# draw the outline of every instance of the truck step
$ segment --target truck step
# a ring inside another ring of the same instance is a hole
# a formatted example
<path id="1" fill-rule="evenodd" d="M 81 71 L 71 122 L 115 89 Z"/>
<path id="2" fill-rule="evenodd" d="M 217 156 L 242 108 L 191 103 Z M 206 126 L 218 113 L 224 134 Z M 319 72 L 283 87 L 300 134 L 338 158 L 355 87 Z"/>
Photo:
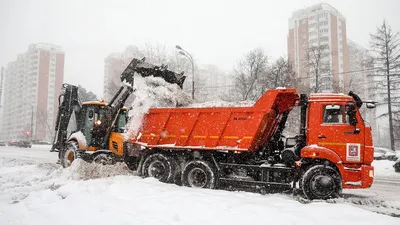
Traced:
<path id="1" fill-rule="evenodd" d="M 294 169 L 290 167 L 283 167 L 265 166 L 264 164 L 260 165 L 252 165 L 244 164 L 226 163 L 219 163 L 219 166 L 223 168 L 245 168 L 260 169 L 272 171 L 293 171 Z"/>
<path id="2" fill-rule="evenodd" d="M 292 185 L 287 183 L 268 182 L 249 180 L 240 179 L 234 178 L 229 178 L 223 177 L 218 179 L 220 180 L 218 181 L 225 183 L 234 183 L 252 185 L 260 185 L 271 188 L 292 188 Z"/>

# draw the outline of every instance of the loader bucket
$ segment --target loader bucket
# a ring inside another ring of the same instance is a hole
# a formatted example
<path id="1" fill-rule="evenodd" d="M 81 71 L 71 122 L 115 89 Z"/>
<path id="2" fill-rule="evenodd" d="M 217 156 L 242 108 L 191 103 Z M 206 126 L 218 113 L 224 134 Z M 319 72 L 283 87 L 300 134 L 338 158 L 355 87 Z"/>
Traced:
<path id="1" fill-rule="evenodd" d="M 186 78 L 184 72 L 176 73 L 167 69 L 167 66 L 162 65 L 160 66 L 156 66 L 145 62 L 145 58 L 141 59 L 141 60 L 134 58 L 132 60 L 125 70 L 121 73 L 121 81 L 124 82 L 124 81 L 132 85 L 134 84 L 134 74 L 136 73 L 143 77 L 152 76 L 156 77 L 160 77 L 169 83 L 177 84 L 181 89 Z"/>

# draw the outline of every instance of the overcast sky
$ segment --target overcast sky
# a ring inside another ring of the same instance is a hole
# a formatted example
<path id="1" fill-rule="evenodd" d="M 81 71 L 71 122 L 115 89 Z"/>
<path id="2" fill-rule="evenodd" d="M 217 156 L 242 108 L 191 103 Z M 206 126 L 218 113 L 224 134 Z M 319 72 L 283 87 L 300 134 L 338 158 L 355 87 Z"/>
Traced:
<path id="1" fill-rule="evenodd" d="M 288 21 L 293 11 L 321 2 L 317 0 L 242 0 L 238 1 L 200 0 L 196 1 L 182 0 L 169 1 L 165 0 L 89 0 L 0 0 L 0 65 L 6 66 L 8 62 L 16 60 L 17 54 L 26 51 L 30 43 L 45 42 L 60 45 L 66 53 L 65 70 L 65 82 L 79 84 L 101 96 L 103 87 L 103 74 L 104 58 L 111 52 L 124 50 L 127 45 L 143 46 L 146 42 L 154 44 L 159 43 L 172 50 L 177 43 L 193 54 L 198 64 L 215 64 L 227 72 L 231 71 L 236 62 L 243 54 L 251 49 L 259 46 L 263 47 L 272 58 L 287 54 Z M 400 31 L 400 0 L 323 0 L 338 9 L 347 19 L 347 36 L 364 47 L 369 47 L 369 33 L 374 32 L 377 27 L 385 18 L 395 31 Z"/>

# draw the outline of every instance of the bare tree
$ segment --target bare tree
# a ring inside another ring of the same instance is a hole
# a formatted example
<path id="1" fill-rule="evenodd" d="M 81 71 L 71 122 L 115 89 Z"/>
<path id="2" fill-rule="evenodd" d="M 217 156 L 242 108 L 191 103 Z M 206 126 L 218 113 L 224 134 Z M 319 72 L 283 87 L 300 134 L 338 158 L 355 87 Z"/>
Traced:
<path id="1" fill-rule="evenodd" d="M 305 58 L 306 60 L 305 65 L 306 65 L 304 69 L 307 71 L 309 79 L 310 78 L 316 79 L 315 80 L 312 85 L 312 92 L 320 92 L 324 88 L 328 88 L 332 84 L 332 80 L 330 65 L 329 61 L 331 52 L 329 50 L 329 45 L 312 45 L 307 49 Z"/>
<path id="2" fill-rule="evenodd" d="M 266 89 L 270 88 L 285 87 L 295 87 L 295 72 L 293 66 L 289 61 L 290 60 L 283 58 L 285 57 L 280 57 L 275 61 L 269 69 L 268 72 L 267 77 L 268 81 L 263 82 L 263 84 L 267 84 Z"/>
<path id="3" fill-rule="evenodd" d="M 161 45 L 158 43 L 155 45 L 149 44 L 151 43 L 146 43 L 143 50 L 142 49 L 141 53 L 145 58 L 146 56 L 146 62 L 148 62 L 156 65 L 167 64 L 168 60 L 168 53 L 167 53 L 165 45 Z"/>
<path id="4" fill-rule="evenodd" d="M 353 63 L 355 64 L 351 67 L 355 70 L 351 72 L 351 76 L 348 76 L 348 80 L 347 84 L 344 88 L 344 92 L 347 93 L 350 91 L 355 90 L 359 93 L 361 93 L 360 97 L 369 99 L 368 92 L 372 91 L 371 90 L 367 90 L 372 86 L 371 84 L 373 81 L 371 76 L 371 72 L 373 72 L 374 66 L 374 61 L 373 57 L 369 56 L 368 57 L 362 56 L 357 57 L 356 55 L 352 55 L 352 57 L 356 57 L 349 63 Z"/>
<path id="5" fill-rule="evenodd" d="M 394 100 L 392 91 L 398 88 L 399 81 L 400 63 L 400 40 L 399 33 L 393 33 L 391 28 L 387 25 L 386 21 L 383 21 L 382 25 L 378 27 L 375 34 L 371 34 L 371 46 L 373 50 L 377 53 L 376 62 L 379 66 L 377 71 L 377 75 L 385 79 L 385 81 L 380 83 L 379 87 L 386 89 L 385 96 L 385 102 L 387 102 L 388 107 L 388 111 L 387 115 L 389 120 L 389 124 L 390 144 L 392 150 L 395 150 L 394 123 L 393 125 L 394 120 L 393 115 L 394 114 L 392 102 Z"/>
<path id="6" fill-rule="evenodd" d="M 258 90 L 263 86 L 258 83 L 263 80 L 266 81 L 264 78 L 267 74 L 268 68 L 268 57 L 262 48 L 257 48 L 247 53 L 243 58 L 238 64 L 236 70 L 234 71 L 235 81 L 235 86 L 234 90 L 240 94 L 242 100 L 254 100 L 258 98 L 262 93 Z"/>
<path id="7" fill-rule="evenodd" d="M 94 101 L 99 99 L 98 98 L 93 92 L 87 90 L 83 87 L 79 85 L 78 86 L 80 98 L 82 102 L 90 101 Z"/>

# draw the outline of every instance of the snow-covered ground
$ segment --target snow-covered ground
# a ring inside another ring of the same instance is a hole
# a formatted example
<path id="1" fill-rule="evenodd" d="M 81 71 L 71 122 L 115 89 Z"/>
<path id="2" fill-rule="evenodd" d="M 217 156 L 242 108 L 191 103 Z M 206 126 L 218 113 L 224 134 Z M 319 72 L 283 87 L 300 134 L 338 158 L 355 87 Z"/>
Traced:
<path id="1" fill-rule="evenodd" d="M 35 224 L 39 225 L 70 224 L 79 225 L 93 224 L 97 225 L 108 224 L 202 224 L 275 224 L 377 224 L 400 224 L 400 219 L 372 212 L 369 207 L 384 207 L 385 204 L 367 196 L 364 201 L 369 202 L 368 207 L 360 208 L 353 196 L 331 201 L 316 201 L 305 204 L 296 201 L 290 195 L 276 194 L 261 195 L 253 193 L 216 190 L 194 189 L 161 183 L 153 179 L 143 179 L 133 175 L 121 165 L 103 168 L 101 173 L 90 173 L 91 169 L 99 169 L 85 163 L 76 163 L 68 169 L 63 169 L 55 163 L 57 158 L 57 153 L 49 153 L 49 146 L 33 146 L 32 150 L 12 147 L 0 147 L 0 225 L 17 224 Z M 89 179 L 100 175 L 104 178 Z"/>
<path id="2" fill-rule="evenodd" d="M 395 162 L 387 160 L 374 160 L 372 164 L 374 166 L 375 174 L 376 176 L 381 177 L 396 177 L 400 178 L 400 173 L 396 173 L 393 166 Z"/>

